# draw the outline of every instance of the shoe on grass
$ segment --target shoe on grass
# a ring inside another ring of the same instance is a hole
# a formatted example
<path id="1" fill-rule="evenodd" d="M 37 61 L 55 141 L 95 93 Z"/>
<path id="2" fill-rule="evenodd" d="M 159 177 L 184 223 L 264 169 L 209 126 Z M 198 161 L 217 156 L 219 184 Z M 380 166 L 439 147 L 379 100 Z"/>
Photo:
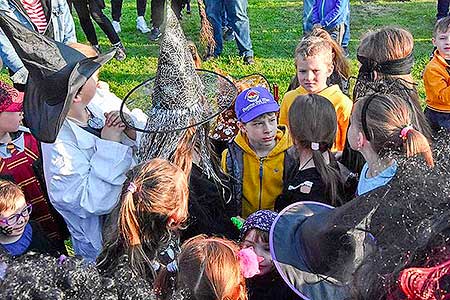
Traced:
<path id="1" fill-rule="evenodd" d="M 253 65 L 255 63 L 254 58 L 253 56 L 245 56 L 243 60 L 244 62 L 244 64 L 249 65 Z"/>
<path id="2" fill-rule="evenodd" d="M 228 42 L 229 41 L 233 41 L 235 38 L 233 29 L 229 27 L 225 27 L 223 31 L 223 40 Z"/>
<path id="3" fill-rule="evenodd" d="M 115 44 L 112 46 L 116 49 L 116 53 L 114 57 L 116 59 L 119 61 L 122 61 L 126 59 L 126 51 L 122 43 L 120 42 Z"/>
<path id="4" fill-rule="evenodd" d="M 121 29 L 120 22 L 116 21 L 112 21 L 112 25 L 116 33 L 120 33 L 121 31 Z"/>
<path id="5" fill-rule="evenodd" d="M 138 16 L 137 19 L 136 27 L 140 32 L 145 34 L 146 33 L 150 32 L 150 30 L 143 16 Z"/>
<path id="6" fill-rule="evenodd" d="M 158 40 L 161 36 L 162 34 L 159 28 L 155 27 L 153 27 L 150 32 L 149 39 L 151 41 L 158 41 Z"/>

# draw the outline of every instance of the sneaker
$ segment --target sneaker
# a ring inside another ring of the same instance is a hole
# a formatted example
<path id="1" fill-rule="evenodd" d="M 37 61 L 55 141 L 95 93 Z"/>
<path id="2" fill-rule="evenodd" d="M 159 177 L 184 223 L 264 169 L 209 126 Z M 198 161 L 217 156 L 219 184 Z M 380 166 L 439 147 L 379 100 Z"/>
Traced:
<path id="1" fill-rule="evenodd" d="M 136 27 L 140 32 L 145 34 L 146 33 L 150 32 L 150 29 L 149 29 L 145 20 L 143 16 L 139 16 L 137 19 L 137 23 Z"/>
<path id="2" fill-rule="evenodd" d="M 153 27 L 150 32 L 149 39 L 151 41 L 156 41 L 160 38 L 162 34 L 159 28 L 155 27 Z"/>
<path id="3" fill-rule="evenodd" d="M 125 60 L 126 56 L 126 51 L 122 43 L 120 42 L 118 43 L 113 45 L 113 46 L 116 50 L 116 53 L 114 57 L 116 59 L 119 61 L 121 61 Z"/>
<path id="4" fill-rule="evenodd" d="M 98 55 L 99 54 L 101 53 L 101 49 L 99 45 L 98 44 L 96 45 L 92 45 L 93 49 L 94 48 Z"/>
<path id="5" fill-rule="evenodd" d="M 116 33 L 120 33 L 121 31 L 121 29 L 120 22 L 116 21 L 112 21 L 112 25 Z"/>
<path id="6" fill-rule="evenodd" d="M 223 40 L 228 42 L 229 41 L 233 41 L 235 39 L 234 32 L 231 27 L 225 27 L 223 31 Z"/>
<path id="7" fill-rule="evenodd" d="M 245 56 L 243 60 L 244 62 L 244 64 L 249 65 L 253 65 L 255 63 L 254 60 L 253 56 Z"/>

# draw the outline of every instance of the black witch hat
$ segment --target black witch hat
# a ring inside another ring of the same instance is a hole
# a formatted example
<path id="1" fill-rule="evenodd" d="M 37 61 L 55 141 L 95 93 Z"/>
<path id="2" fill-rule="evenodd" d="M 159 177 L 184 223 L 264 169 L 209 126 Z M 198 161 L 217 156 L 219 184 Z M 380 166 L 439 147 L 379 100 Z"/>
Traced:
<path id="1" fill-rule="evenodd" d="M 93 58 L 88 58 L 76 50 L 64 44 L 60 43 L 27 28 L 17 21 L 7 16 L 4 12 L 0 12 L 0 26 L 29 72 L 28 80 L 25 87 L 24 104 L 24 119 L 31 132 L 39 141 L 49 143 L 54 142 L 67 114 L 73 99 L 88 79 L 104 64 L 114 56 L 115 50 Z"/>

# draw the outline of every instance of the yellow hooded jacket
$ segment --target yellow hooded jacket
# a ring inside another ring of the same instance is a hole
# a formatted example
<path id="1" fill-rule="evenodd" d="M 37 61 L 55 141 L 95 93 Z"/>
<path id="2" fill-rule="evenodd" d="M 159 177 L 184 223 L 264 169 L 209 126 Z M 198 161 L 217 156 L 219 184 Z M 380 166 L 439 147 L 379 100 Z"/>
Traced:
<path id="1" fill-rule="evenodd" d="M 332 85 L 319 92 L 318 94 L 328 99 L 333 105 L 335 109 L 337 118 L 337 129 L 335 141 L 331 152 L 342 151 L 344 148 L 346 140 L 347 129 L 349 125 L 351 112 L 352 111 L 353 103 L 340 89 L 338 85 Z M 297 89 L 287 92 L 284 97 L 281 105 L 279 117 L 279 123 L 282 124 L 289 125 L 288 122 L 289 109 L 297 96 L 309 94 L 302 86 L 297 88 Z"/>
<path id="2" fill-rule="evenodd" d="M 276 198 L 282 193 L 283 187 L 283 182 L 285 153 L 293 144 L 289 134 L 285 125 L 280 125 L 278 129 L 276 137 L 277 143 L 270 153 L 266 157 L 260 158 L 250 146 L 245 135 L 239 132 L 232 143 L 229 148 L 222 153 L 222 167 L 224 171 L 236 178 L 235 174 L 241 174 L 236 177 L 241 177 L 241 182 L 238 183 L 240 191 L 236 194 L 241 195 L 241 199 L 234 199 L 241 203 L 241 209 L 242 217 L 246 218 L 252 213 L 260 209 L 273 210 Z M 241 155 L 242 158 L 234 157 L 231 153 L 240 152 L 236 156 Z M 240 170 L 227 170 L 230 165 Z M 231 150 L 233 146 L 237 151 Z"/>
<path id="3" fill-rule="evenodd" d="M 439 55 L 439 53 L 436 49 L 433 59 L 429 62 L 425 68 L 423 75 L 424 84 L 426 95 L 426 99 L 427 107 L 435 111 L 439 112 L 450 113 L 450 75 L 449 73 L 450 67 L 443 57 Z"/>

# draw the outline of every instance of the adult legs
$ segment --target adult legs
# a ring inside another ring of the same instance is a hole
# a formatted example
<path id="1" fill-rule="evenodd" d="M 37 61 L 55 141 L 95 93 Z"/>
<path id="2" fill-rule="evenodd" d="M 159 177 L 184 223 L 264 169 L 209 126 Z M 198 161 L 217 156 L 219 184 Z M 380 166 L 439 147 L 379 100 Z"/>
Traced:
<path id="1" fill-rule="evenodd" d="M 215 47 L 213 55 L 218 57 L 222 52 L 223 48 L 222 31 L 222 19 L 223 3 L 232 0 L 205 0 L 206 12 L 208 19 L 212 26 L 214 35 L 214 39 L 216 43 L 216 47 Z"/>
<path id="2" fill-rule="evenodd" d="M 252 48 L 252 44 L 250 36 L 250 27 L 249 20 L 247 12 L 248 4 L 248 0 L 226 0 L 225 4 L 227 15 L 230 21 L 230 26 L 233 30 L 235 34 L 235 38 L 240 55 L 246 57 L 253 57 L 254 54 Z"/>
<path id="3" fill-rule="evenodd" d="M 118 35 L 114 29 L 110 21 L 107 17 L 103 12 L 101 8 L 97 5 L 96 0 L 89 0 L 89 10 L 92 17 L 102 30 L 107 36 L 111 43 L 111 44 L 115 45 L 120 42 L 120 39 Z"/>
<path id="4" fill-rule="evenodd" d="M 90 17 L 90 14 L 88 6 L 88 0 L 77 0 L 72 3 L 79 17 L 80 24 L 85 35 L 86 35 L 87 39 L 91 45 L 98 45 L 98 41 L 94 26 Z"/>
<path id="5" fill-rule="evenodd" d="M 450 0 L 438 0 L 437 9 L 437 16 L 436 14 L 437 20 L 438 20 L 447 16 L 448 16 L 449 12 Z"/>
<path id="6" fill-rule="evenodd" d="M 111 9 L 112 19 L 113 21 L 120 22 L 122 9 L 123 1 L 124 0 L 111 0 Z"/>
<path id="7" fill-rule="evenodd" d="M 160 28 L 164 20 L 164 14 L 165 0 L 151 0 L 151 19 L 153 28 Z"/>

